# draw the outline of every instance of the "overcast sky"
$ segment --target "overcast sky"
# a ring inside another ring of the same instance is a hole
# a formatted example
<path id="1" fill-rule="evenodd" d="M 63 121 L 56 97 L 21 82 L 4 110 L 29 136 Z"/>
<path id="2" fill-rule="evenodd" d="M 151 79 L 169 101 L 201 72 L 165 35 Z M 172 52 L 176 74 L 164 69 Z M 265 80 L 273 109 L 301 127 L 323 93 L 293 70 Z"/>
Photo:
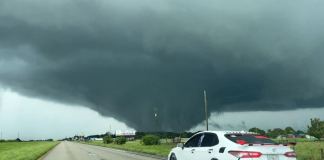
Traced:
<path id="1" fill-rule="evenodd" d="M 324 0 L 286 0 L 249 0 L 245 1 L 213 0 L 136 0 L 23 0 L 0 0 L 0 85 L 4 93 L 1 112 L 1 123 L 19 128 L 40 122 L 59 125 L 63 122 L 46 117 L 65 117 L 64 122 L 79 123 L 80 127 L 74 126 L 71 130 L 65 129 L 64 132 L 81 132 L 83 126 L 81 121 L 86 117 L 101 124 L 110 121 L 115 125 L 126 128 L 125 124 L 131 128 L 143 131 L 180 131 L 193 129 L 203 121 L 203 90 L 207 90 L 210 115 L 213 120 L 215 114 L 226 120 L 232 117 L 236 124 L 226 124 L 227 128 L 235 129 L 259 122 L 258 126 L 270 127 L 279 119 L 299 128 L 304 128 L 307 120 L 324 108 L 324 74 L 323 70 L 324 50 Z M 26 117 L 30 123 L 22 124 L 7 120 L 29 109 L 36 115 Z M 37 100 L 40 105 L 28 105 L 17 100 L 8 100 L 14 97 Z M 222 121 L 215 118 L 213 126 L 224 129 Z M 264 115 L 266 121 L 261 121 L 255 114 Z M 38 117 L 41 111 L 52 116 Z M 35 130 L 49 130 L 44 128 L 35 128 Z"/>
<path id="2" fill-rule="evenodd" d="M 134 130 L 123 123 L 111 118 L 101 116 L 96 112 L 83 106 L 72 106 L 61 104 L 23 96 L 9 90 L 0 90 L 0 128 L 3 138 L 8 139 L 15 139 L 18 135 L 23 139 L 45 139 L 52 138 L 59 139 L 73 136 L 77 134 L 82 135 L 102 134 L 109 131 L 113 132 L 116 130 Z"/>
<path id="3" fill-rule="evenodd" d="M 0 130 L 2 133 L 2 138 L 9 139 L 14 139 L 18 137 L 25 140 L 34 139 L 46 139 L 51 138 L 60 139 L 78 134 L 89 135 L 106 133 L 108 131 L 113 132 L 117 130 L 135 130 L 124 123 L 111 118 L 103 117 L 96 112 L 83 106 L 71 106 L 23 96 L 9 90 L 0 90 Z M 324 108 L 321 109 L 302 109 L 293 111 L 269 112 L 229 112 L 221 114 L 217 113 L 213 113 L 209 119 L 209 125 L 210 129 L 219 130 L 247 130 L 253 127 L 258 127 L 263 129 L 284 128 L 291 125 L 294 129 L 306 130 L 310 118 L 316 117 L 324 119 Z M 188 130 L 194 132 L 204 130 L 205 126 L 204 121 Z"/>

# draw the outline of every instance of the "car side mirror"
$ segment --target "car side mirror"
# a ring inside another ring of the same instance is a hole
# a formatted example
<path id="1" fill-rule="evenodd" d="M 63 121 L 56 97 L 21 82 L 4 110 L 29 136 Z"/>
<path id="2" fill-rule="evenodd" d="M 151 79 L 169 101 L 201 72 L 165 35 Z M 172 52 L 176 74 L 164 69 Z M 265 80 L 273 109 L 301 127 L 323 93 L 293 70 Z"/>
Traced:
<path id="1" fill-rule="evenodd" d="M 182 148 L 183 150 L 184 148 L 184 144 L 182 143 L 178 143 L 177 146 L 178 147 Z"/>

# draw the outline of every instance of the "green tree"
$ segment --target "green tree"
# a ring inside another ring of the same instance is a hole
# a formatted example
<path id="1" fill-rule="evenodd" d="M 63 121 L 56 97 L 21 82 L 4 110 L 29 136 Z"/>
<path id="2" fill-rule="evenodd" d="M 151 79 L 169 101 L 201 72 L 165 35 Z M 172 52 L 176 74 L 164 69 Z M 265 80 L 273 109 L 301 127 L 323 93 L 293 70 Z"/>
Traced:
<path id="1" fill-rule="evenodd" d="M 113 138 L 109 135 L 105 136 L 103 138 L 103 143 L 108 144 L 112 143 L 113 142 Z"/>
<path id="2" fill-rule="evenodd" d="M 156 145 L 160 144 L 160 138 L 158 136 L 154 135 L 147 135 L 143 137 L 142 140 L 143 144 L 146 145 Z"/>
<path id="3" fill-rule="evenodd" d="M 265 131 L 256 127 L 252 127 L 254 128 L 250 128 L 249 131 L 250 132 L 252 132 L 257 133 L 261 135 L 265 135 L 267 133 Z"/>
<path id="4" fill-rule="evenodd" d="M 121 136 L 122 137 L 116 137 L 115 139 L 115 143 L 121 145 L 126 143 L 127 139 L 125 137 Z"/>
<path id="5" fill-rule="evenodd" d="M 285 133 L 288 134 L 295 134 L 296 131 L 291 127 L 290 126 L 285 128 Z"/>
<path id="6" fill-rule="evenodd" d="M 305 132 L 300 130 L 298 130 L 297 129 L 296 134 L 305 134 Z"/>
<path id="7" fill-rule="evenodd" d="M 268 130 L 268 133 L 266 134 L 267 136 L 272 138 L 276 138 L 280 135 L 285 135 L 285 130 L 283 130 L 279 128 L 276 128 L 272 130 Z"/>
<path id="8" fill-rule="evenodd" d="M 309 127 L 308 125 L 308 134 L 315 137 L 319 139 L 322 138 L 324 138 L 324 121 L 320 121 L 320 119 L 318 118 L 313 118 L 315 119 L 311 119 L 311 123 Z"/>

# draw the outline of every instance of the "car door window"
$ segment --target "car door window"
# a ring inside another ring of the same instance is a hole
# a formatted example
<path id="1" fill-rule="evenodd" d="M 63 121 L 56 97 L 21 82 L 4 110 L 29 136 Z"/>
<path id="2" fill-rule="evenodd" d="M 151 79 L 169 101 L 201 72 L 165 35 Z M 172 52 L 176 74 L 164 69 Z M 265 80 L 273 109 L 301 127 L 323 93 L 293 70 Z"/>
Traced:
<path id="1" fill-rule="evenodd" d="M 197 135 L 196 135 L 187 141 L 184 146 L 185 147 L 189 148 L 190 147 L 198 147 L 199 141 L 202 135 L 203 134 L 199 134 Z"/>
<path id="2" fill-rule="evenodd" d="M 212 133 L 205 133 L 200 146 L 203 147 L 209 147 L 217 145 L 219 142 L 219 140 L 216 134 Z"/>
<path id="3" fill-rule="evenodd" d="M 206 135 L 202 134 L 199 139 L 198 143 L 198 147 L 200 147 L 204 138 L 204 136 Z"/>

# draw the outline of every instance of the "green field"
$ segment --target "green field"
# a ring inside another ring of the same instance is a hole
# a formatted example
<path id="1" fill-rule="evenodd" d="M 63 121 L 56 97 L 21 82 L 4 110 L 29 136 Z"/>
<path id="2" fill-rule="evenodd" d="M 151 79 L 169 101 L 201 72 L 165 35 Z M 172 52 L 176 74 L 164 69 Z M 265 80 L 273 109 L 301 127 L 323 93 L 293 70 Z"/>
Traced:
<path id="1" fill-rule="evenodd" d="M 56 145 L 59 142 L 4 142 L 0 143 L 0 160 L 36 160 Z"/>
<path id="2" fill-rule="evenodd" d="M 130 141 L 123 145 L 111 144 L 103 144 L 102 141 L 95 141 L 87 142 L 86 144 L 96 145 L 101 146 L 118 149 L 126 150 L 130 151 L 139 152 L 157 155 L 166 157 L 170 151 L 175 145 L 173 144 L 167 144 L 163 143 L 160 145 L 146 146 L 141 144 L 139 140 L 136 141 Z M 320 160 L 320 149 L 323 148 L 324 150 L 324 142 L 307 142 L 304 140 L 298 140 L 296 145 L 295 148 L 298 158 L 298 160 Z"/>
<path id="3" fill-rule="evenodd" d="M 85 143 L 88 144 L 102 146 L 112 148 L 130 151 L 144 153 L 156 155 L 161 156 L 167 156 L 171 149 L 172 148 L 176 145 L 172 144 L 169 144 L 163 143 L 159 145 L 155 145 L 147 146 L 141 144 L 139 140 L 135 140 L 137 141 L 130 141 L 123 145 L 118 145 L 113 143 L 109 144 L 103 144 L 103 142 L 101 141 L 92 141 Z"/>
<path id="4" fill-rule="evenodd" d="M 324 141 L 314 141 L 303 138 L 289 138 L 284 140 L 272 139 L 275 141 L 279 143 L 295 142 L 297 144 L 294 148 L 297 154 L 298 158 L 298 160 L 320 160 L 321 153 L 320 150 L 323 149 L 324 149 Z"/>
<path id="5" fill-rule="evenodd" d="M 322 141 L 320 142 L 297 142 L 297 144 L 295 148 L 297 155 L 298 160 L 320 160 L 320 150 L 321 148 L 324 149 L 324 142 Z"/>

